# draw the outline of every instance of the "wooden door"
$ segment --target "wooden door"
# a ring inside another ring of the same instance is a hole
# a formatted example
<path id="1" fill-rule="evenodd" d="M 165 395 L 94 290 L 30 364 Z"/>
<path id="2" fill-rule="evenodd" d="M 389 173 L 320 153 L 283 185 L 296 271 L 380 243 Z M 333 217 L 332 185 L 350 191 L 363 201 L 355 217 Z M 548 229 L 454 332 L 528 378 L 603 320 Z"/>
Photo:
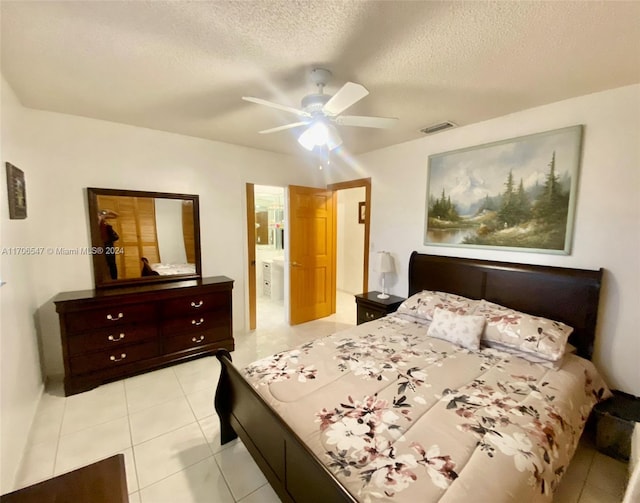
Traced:
<path id="1" fill-rule="evenodd" d="M 153 198 L 145 198 L 101 195 L 97 197 L 98 210 L 110 210 L 116 213 L 117 217 L 108 221 L 119 235 L 119 240 L 114 243 L 115 247 L 123 252 L 115 255 L 118 274 L 118 279 L 140 278 L 142 266 L 141 258 L 146 257 L 150 263 L 160 262 L 161 258 L 159 254 L 155 216 L 155 203 Z"/>
<path id="2" fill-rule="evenodd" d="M 330 190 L 296 186 L 288 186 L 290 239 L 289 252 L 290 278 L 290 319 L 292 325 L 314 320 L 331 315 L 335 310 L 335 232 L 334 217 L 335 205 L 334 192 Z"/>
<path id="3" fill-rule="evenodd" d="M 247 231 L 248 263 L 249 310 L 249 330 L 255 330 L 257 322 L 256 307 L 256 225 L 255 214 L 254 191 L 254 184 L 246 183 L 246 190 Z"/>

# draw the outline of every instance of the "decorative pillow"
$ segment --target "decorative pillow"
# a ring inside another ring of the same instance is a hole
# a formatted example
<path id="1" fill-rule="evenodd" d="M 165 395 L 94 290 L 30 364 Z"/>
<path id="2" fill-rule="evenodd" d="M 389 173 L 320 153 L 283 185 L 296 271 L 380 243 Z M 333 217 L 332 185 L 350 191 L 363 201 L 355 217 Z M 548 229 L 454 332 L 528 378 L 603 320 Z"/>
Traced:
<path id="1" fill-rule="evenodd" d="M 537 355 L 547 360 L 556 361 L 560 360 L 565 353 L 568 338 L 574 329 L 560 322 L 523 313 L 487 301 L 482 299 L 476 309 L 475 314 L 480 314 L 486 316 L 486 324 L 482 339 L 488 343 L 499 343 L 514 349 Z"/>
<path id="2" fill-rule="evenodd" d="M 481 315 L 476 316 L 472 315 L 461 315 L 446 309 L 439 308 L 435 308 L 433 315 L 433 320 L 428 328 L 427 335 L 434 338 L 443 339 L 468 349 L 471 350 L 478 350 L 480 345 L 480 340 L 485 324 L 485 317 Z"/>
<path id="3" fill-rule="evenodd" d="M 472 314 L 475 309 L 478 302 L 458 295 L 435 291 L 425 291 L 427 290 L 415 294 L 403 302 L 399 307 L 397 313 L 409 315 L 430 322 L 433 318 L 434 309 L 439 308 L 448 310 L 458 314 Z"/>

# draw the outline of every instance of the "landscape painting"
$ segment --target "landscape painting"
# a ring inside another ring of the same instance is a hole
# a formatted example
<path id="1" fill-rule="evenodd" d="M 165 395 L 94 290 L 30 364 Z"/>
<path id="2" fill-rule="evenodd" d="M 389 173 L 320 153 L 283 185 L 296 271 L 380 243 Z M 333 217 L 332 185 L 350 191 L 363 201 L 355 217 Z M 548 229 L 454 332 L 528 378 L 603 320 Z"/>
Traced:
<path id="1" fill-rule="evenodd" d="M 479 247 L 566 254 L 570 253 L 581 150 L 582 125 L 561 129 L 430 156 L 428 171 L 425 245 Z"/>

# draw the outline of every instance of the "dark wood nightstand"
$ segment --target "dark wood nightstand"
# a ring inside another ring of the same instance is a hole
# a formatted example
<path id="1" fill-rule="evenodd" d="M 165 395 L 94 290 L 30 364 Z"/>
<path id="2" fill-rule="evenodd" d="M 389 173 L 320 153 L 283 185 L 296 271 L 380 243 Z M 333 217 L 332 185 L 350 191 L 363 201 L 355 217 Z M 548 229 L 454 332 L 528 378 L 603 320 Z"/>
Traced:
<path id="1" fill-rule="evenodd" d="M 357 325 L 380 318 L 390 313 L 395 312 L 402 302 L 407 299 L 397 296 L 391 295 L 386 299 L 380 299 L 376 296 L 381 292 L 375 291 L 355 295 L 357 307 Z"/>

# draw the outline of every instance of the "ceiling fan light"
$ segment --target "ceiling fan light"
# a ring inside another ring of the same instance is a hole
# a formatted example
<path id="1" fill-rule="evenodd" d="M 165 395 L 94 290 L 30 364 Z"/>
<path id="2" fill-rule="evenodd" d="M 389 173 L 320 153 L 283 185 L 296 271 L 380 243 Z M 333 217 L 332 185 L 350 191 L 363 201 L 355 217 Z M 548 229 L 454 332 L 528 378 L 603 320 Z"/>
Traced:
<path id="1" fill-rule="evenodd" d="M 306 149 L 311 151 L 317 146 L 327 146 L 331 150 L 335 149 L 343 143 L 335 127 L 322 121 L 316 121 L 298 137 L 298 142 Z"/>
<path id="2" fill-rule="evenodd" d="M 311 127 L 309 127 L 298 137 L 298 141 L 306 150 L 312 151 L 316 145 L 315 141 L 315 137 Z"/>
<path id="3" fill-rule="evenodd" d="M 338 147 L 342 144 L 342 140 L 338 133 L 337 129 L 331 123 L 327 127 L 327 135 L 325 143 L 329 150 L 333 150 Z"/>

